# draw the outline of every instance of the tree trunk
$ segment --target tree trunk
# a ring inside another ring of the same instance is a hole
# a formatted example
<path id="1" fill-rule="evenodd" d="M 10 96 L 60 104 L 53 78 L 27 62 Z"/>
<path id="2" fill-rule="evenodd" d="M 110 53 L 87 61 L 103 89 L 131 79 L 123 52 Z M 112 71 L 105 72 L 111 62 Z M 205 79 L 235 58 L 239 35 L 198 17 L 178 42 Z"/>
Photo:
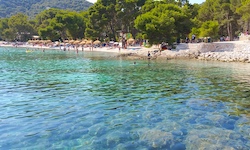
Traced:
<path id="1" fill-rule="evenodd" d="M 233 36 L 233 32 L 232 23 L 230 21 L 229 25 L 230 31 L 230 41 L 233 41 L 234 37 Z"/>
<path id="2" fill-rule="evenodd" d="M 229 37 L 231 42 L 231 39 L 232 41 L 230 30 L 230 25 L 229 16 L 228 13 L 226 19 L 227 17 L 227 34 Z"/>
<path id="3" fill-rule="evenodd" d="M 115 40 L 113 41 L 117 40 L 115 38 L 115 33 L 114 28 L 111 22 L 110 25 L 110 29 L 112 33 L 111 39 L 109 40 Z"/>
<path id="4" fill-rule="evenodd" d="M 247 30 L 249 31 L 250 19 L 247 21 Z"/>

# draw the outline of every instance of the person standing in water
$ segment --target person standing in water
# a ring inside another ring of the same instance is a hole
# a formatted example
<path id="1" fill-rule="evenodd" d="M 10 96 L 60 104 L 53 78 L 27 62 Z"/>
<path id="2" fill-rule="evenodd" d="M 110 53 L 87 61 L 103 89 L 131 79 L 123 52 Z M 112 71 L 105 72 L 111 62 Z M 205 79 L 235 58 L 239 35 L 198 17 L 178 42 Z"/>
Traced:
<path id="1" fill-rule="evenodd" d="M 148 51 L 148 59 L 150 59 L 151 53 L 150 55 L 150 51 Z"/>

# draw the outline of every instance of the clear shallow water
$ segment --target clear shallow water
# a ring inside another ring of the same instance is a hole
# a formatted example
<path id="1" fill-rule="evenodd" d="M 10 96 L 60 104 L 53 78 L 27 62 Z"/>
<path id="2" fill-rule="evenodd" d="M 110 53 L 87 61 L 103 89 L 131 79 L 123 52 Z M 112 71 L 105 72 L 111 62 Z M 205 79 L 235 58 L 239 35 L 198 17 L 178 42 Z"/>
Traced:
<path id="1" fill-rule="evenodd" d="M 53 51 L 35 51 L 28 53 L 23 49 L 0 48 L 0 149 L 112 149 L 171 149 L 175 150 L 180 149 L 250 149 L 250 64 L 209 62 L 180 60 L 156 61 L 137 61 L 135 66 L 131 60 L 124 60 L 110 56 L 114 54 L 106 53 L 86 52 L 77 54 L 73 52 Z"/>

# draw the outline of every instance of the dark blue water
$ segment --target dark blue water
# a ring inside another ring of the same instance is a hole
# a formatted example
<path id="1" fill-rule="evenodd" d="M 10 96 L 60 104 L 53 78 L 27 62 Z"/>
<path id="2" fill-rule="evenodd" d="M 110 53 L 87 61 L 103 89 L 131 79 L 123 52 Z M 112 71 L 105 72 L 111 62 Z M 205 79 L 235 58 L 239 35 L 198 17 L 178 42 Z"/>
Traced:
<path id="1" fill-rule="evenodd" d="M 56 50 L 48 50 L 44 52 L 37 50 L 26 53 L 25 49 L 1 48 L 0 50 L 0 149 L 115 149 L 123 150 L 140 149 L 164 149 L 181 150 L 186 149 L 190 150 L 203 149 L 233 149 L 246 150 L 250 149 L 250 64 L 209 62 L 184 60 L 144 60 L 136 60 L 136 65 L 132 65 L 134 61 L 116 57 L 111 53 L 85 52 L 67 52 Z"/>

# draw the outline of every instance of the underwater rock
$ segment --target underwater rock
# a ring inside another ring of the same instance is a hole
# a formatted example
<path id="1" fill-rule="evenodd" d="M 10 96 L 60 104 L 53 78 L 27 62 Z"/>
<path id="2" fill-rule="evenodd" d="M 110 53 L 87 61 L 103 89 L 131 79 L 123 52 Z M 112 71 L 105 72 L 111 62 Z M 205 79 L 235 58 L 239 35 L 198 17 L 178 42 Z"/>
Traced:
<path id="1" fill-rule="evenodd" d="M 186 150 L 186 148 L 185 144 L 181 143 L 179 143 L 175 144 L 172 148 L 171 146 L 171 150 Z"/>
<path id="2" fill-rule="evenodd" d="M 106 129 L 104 125 L 102 124 L 96 124 L 88 128 L 89 131 L 88 134 L 92 136 L 97 136 L 98 135 L 99 136 L 105 133 Z"/>
<path id="3" fill-rule="evenodd" d="M 206 111 L 214 112 L 214 110 L 221 109 L 225 106 L 221 104 L 222 103 L 217 102 L 207 99 L 206 100 L 202 99 L 190 99 L 192 100 L 188 100 L 186 104 L 189 107 L 195 110 L 199 110 Z"/>
<path id="4" fill-rule="evenodd" d="M 118 144 L 128 140 L 129 136 L 129 135 L 123 132 L 118 131 L 114 131 L 114 132 L 109 133 L 106 138 L 107 140 L 107 145 L 108 147 L 118 145 Z"/>
<path id="5" fill-rule="evenodd" d="M 150 146 L 154 148 L 162 148 L 162 147 L 167 145 L 168 144 L 172 143 L 173 139 L 173 135 L 171 133 L 163 131 L 156 129 L 151 129 L 145 128 L 140 131 L 142 132 L 139 132 L 139 137 L 141 141 L 145 141 Z"/>
<path id="6" fill-rule="evenodd" d="M 231 130 L 227 130 L 220 128 L 209 128 L 211 129 L 206 129 L 200 130 L 194 129 L 188 132 L 188 133 L 187 137 L 185 141 L 186 147 L 188 149 L 194 149 L 198 150 L 209 149 L 220 149 L 226 150 L 243 149 L 245 148 L 241 146 L 244 145 L 244 142 L 238 139 L 237 140 L 231 139 L 232 133 L 234 133 L 235 132 Z"/>
<path id="7" fill-rule="evenodd" d="M 250 117 L 243 117 L 239 119 L 236 121 L 236 122 L 234 126 L 235 126 L 235 130 L 240 133 L 241 133 L 242 136 L 247 139 L 250 139 Z"/>
<path id="8" fill-rule="evenodd" d="M 121 144 L 119 144 L 116 146 L 116 150 L 127 150 L 127 148 L 125 144 L 119 143 Z"/>
<path id="9" fill-rule="evenodd" d="M 175 121 L 167 120 L 165 120 L 159 123 L 157 123 L 156 129 L 161 130 L 167 132 L 171 132 L 181 129 L 182 125 Z"/>
<path id="10" fill-rule="evenodd" d="M 211 120 L 213 122 L 218 122 L 219 120 L 223 120 L 225 117 L 223 115 L 215 114 L 208 114 L 210 115 L 206 115 L 205 118 Z"/>
<path id="11" fill-rule="evenodd" d="M 229 130 L 234 130 L 235 126 L 235 120 L 231 119 L 226 119 L 219 121 L 220 125 L 224 128 L 225 128 Z"/>
<path id="12" fill-rule="evenodd" d="M 143 120 L 147 121 L 151 121 L 149 120 L 154 116 L 154 112 L 152 111 L 147 111 L 143 112 L 142 116 Z"/>

